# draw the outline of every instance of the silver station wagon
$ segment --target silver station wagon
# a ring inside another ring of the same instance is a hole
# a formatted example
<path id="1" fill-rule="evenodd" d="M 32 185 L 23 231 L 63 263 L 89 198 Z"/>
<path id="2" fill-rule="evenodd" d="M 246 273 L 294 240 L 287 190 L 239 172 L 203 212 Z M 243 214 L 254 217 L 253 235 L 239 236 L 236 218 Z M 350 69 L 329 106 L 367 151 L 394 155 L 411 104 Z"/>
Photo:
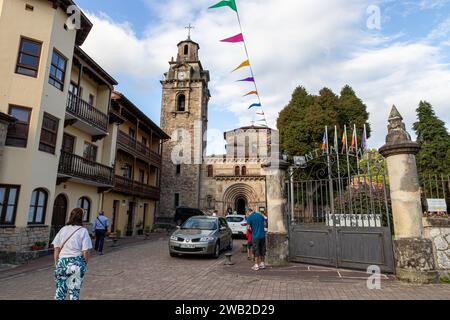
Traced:
<path id="1" fill-rule="evenodd" d="M 215 258 L 219 258 L 221 250 L 232 250 L 233 246 L 232 232 L 225 218 L 220 217 L 198 216 L 190 218 L 175 231 L 172 235 L 169 242 L 169 251 L 171 256 L 174 257 L 180 255 L 210 255 Z"/>

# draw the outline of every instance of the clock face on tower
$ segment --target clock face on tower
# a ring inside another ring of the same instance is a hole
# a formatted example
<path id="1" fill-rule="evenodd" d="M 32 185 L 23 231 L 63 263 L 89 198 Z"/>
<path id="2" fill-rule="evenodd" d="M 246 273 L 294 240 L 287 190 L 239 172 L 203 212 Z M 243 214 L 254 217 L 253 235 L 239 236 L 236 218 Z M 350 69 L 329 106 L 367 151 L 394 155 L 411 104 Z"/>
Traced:
<path id="1" fill-rule="evenodd" d="M 179 80 L 183 80 L 187 77 L 186 76 L 185 72 L 179 72 L 178 74 L 178 78 Z"/>

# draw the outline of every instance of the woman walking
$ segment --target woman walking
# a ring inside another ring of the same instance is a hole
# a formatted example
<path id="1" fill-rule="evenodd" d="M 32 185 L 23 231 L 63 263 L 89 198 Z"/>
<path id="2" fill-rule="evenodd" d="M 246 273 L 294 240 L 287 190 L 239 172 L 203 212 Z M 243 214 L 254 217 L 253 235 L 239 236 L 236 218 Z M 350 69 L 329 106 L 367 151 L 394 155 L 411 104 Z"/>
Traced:
<path id="1" fill-rule="evenodd" d="M 54 249 L 54 257 L 56 269 L 54 274 L 56 283 L 56 287 L 55 300 L 65 300 L 68 294 L 70 300 L 79 300 L 80 296 L 80 292 L 87 269 L 87 265 L 89 258 L 89 250 L 92 249 L 92 242 L 87 229 L 83 227 L 83 209 L 77 208 L 71 212 L 69 221 L 65 227 L 60 230 L 53 241 Z"/>

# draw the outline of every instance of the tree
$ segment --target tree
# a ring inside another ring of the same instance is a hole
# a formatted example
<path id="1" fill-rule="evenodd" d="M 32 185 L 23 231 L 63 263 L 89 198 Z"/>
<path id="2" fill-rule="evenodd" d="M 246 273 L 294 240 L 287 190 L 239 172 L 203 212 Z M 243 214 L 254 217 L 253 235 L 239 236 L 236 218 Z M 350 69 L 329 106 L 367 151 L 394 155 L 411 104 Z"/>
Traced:
<path id="1" fill-rule="evenodd" d="M 417 110 L 416 109 L 418 120 L 414 125 L 414 129 L 417 135 L 417 141 L 421 147 L 421 149 L 417 156 L 417 164 L 419 172 L 422 175 L 450 174 L 450 135 L 445 126 L 445 123 L 437 117 L 431 104 L 425 101 L 421 101 Z"/>
<path id="2" fill-rule="evenodd" d="M 291 159 L 294 155 L 303 155 L 312 151 L 321 145 L 324 132 L 325 126 L 329 126 L 329 136 L 330 144 L 333 144 L 334 136 L 334 126 L 338 126 L 339 142 L 341 140 L 344 124 L 351 127 L 356 123 L 359 139 L 362 135 L 364 124 L 366 124 L 368 131 L 368 137 L 370 137 L 370 127 L 367 122 L 369 117 L 366 107 L 360 98 L 358 98 L 353 90 L 350 86 L 345 86 L 342 90 L 339 98 L 333 91 L 327 88 L 323 88 L 320 92 L 318 96 L 310 95 L 305 88 L 301 87 L 296 88 L 293 93 L 292 98 L 288 105 L 280 112 L 277 125 L 280 135 L 280 139 L 281 149 L 287 152 Z M 352 129 L 349 127 L 349 140 L 351 140 Z"/>

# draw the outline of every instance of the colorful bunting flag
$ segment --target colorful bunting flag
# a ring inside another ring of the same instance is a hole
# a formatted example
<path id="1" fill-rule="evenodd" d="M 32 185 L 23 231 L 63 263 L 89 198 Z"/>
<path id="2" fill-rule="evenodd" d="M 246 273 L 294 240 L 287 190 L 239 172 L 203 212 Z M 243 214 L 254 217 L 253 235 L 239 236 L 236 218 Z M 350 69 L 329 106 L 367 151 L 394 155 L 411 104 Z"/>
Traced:
<path id="1" fill-rule="evenodd" d="M 242 42 L 244 41 L 243 34 L 241 33 L 240 34 L 221 40 L 221 42 L 235 43 Z"/>
<path id="2" fill-rule="evenodd" d="M 245 60 L 247 61 L 242 62 L 239 66 L 232 71 L 233 72 L 234 72 L 244 67 L 250 66 L 250 64 L 249 60 Z"/>
<path id="3" fill-rule="evenodd" d="M 217 8 L 228 6 L 229 7 L 234 11 L 237 12 L 237 7 L 235 1 L 236 0 L 223 0 L 216 4 L 208 8 L 208 9 L 212 9 Z"/>
<path id="4" fill-rule="evenodd" d="M 238 80 L 238 82 L 254 82 L 254 78 L 253 77 L 249 77 L 244 79 Z"/>
<path id="5" fill-rule="evenodd" d="M 251 95 L 258 95 L 258 92 L 256 91 L 250 91 L 250 92 L 244 95 L 243 97 L 245 97 Z"/>
<path id="6" fill-rule="evenodd" d="M 255 107 L 259 107 L 263 106 L 259 103 L 255 103 L 251 105 L 248 109 L 251 109 Z"/>

